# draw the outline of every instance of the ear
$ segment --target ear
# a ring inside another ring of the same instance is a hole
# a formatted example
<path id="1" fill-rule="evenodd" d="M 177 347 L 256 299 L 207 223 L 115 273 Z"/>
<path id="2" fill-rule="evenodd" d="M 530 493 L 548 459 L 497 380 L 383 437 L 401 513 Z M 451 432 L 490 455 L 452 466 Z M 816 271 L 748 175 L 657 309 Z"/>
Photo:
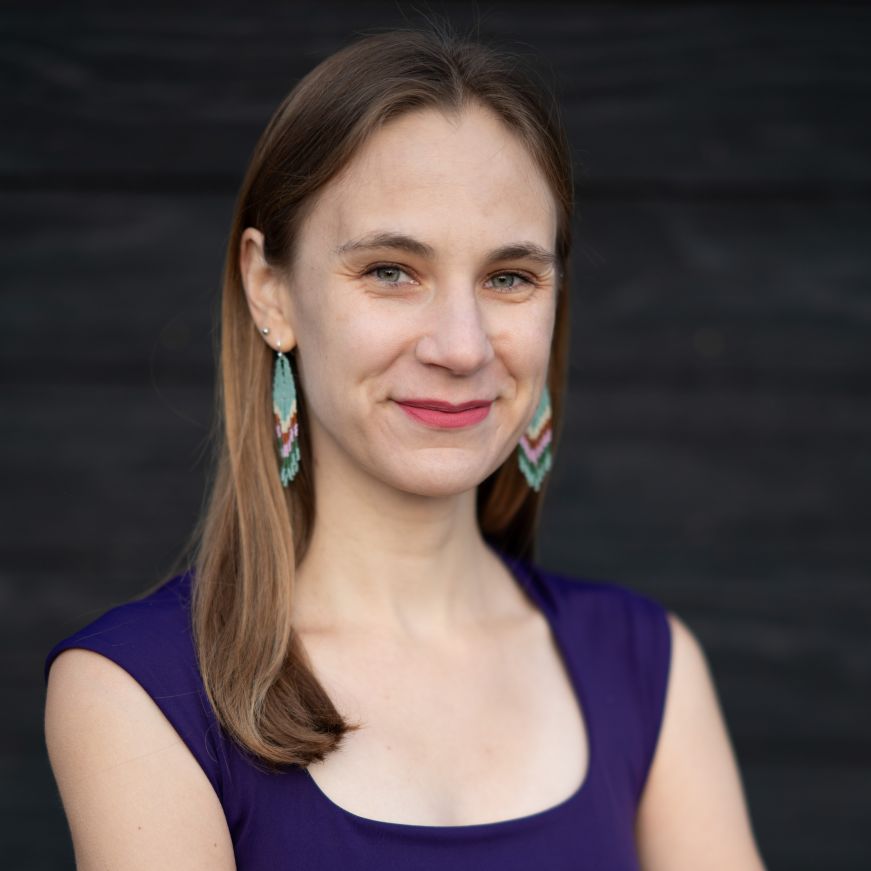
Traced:
<path id="1" fill-rule="evenodd" d="M 279 341 L 281 350 L 287 352 L 296 345 L 296 337 L 292 321 L 291 301 L 286 281 L 277 269 L 266 261 L 264 251 L 264 235 L 252 226 L 244 230 L 240 240 L 240 274 L 248 305 L 254 322 L 259 332 L 266 326 L 270 333 L 263 337 L 273 349 L 277 349 Z"/>

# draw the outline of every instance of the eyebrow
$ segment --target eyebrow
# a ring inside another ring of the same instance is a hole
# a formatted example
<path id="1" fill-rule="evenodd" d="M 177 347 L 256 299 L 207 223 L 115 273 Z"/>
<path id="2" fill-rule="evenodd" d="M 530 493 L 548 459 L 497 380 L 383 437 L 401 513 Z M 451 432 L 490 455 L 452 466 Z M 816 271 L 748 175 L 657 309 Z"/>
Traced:
<path id="1" fill-rule="evenodd" d="M 432 246 L 405 234 L 387 231 L 375 231 L 359 238 L 345 242 L 334 249 L 337 255 L 365 250 L 390 248 L 407 252 L 428 259 L 433 259 L 436 251 Z M 559 267 L 556 254 L 535 243 L 527 241 L 519 241 L 502 246 L 490 251 L 487 256 L 489 261 L 520 259 L 531 260 L 555 268 Z"/>

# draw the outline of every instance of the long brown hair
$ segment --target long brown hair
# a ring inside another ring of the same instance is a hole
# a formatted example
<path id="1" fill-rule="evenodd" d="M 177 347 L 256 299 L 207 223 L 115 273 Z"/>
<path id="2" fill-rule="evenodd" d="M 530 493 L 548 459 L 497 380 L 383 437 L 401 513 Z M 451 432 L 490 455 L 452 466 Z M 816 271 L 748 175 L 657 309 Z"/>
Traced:
<path id="1" fill-rule="evenodd" d="M 491 108 L 525 145 L 548 180 L 558 208 L 556 248 L 560 266 L 555 328 L 547 378 L 552 400 L 555 450 L 562 423 L 569 328 L 568 294 L 573 192 L 572 161 L 555 94 L 523 57 L 431 24 L 368 34 L 330 56 L 300 80 L 275 111 L 255 147 L 237 199 L 225 259 L 219 330 L 219 376 L 212 436 L 215 453 L 207 501 L 185 549 L 193 567 L 192 629 L 205 689 L 224 730 L 266 768 L 309 764 L 336 749 L 345 733 L 360 726 L 344 721 L 314 674 L 312 665 L 290 623 L 295 569 L 305 554 L 313 526 L 314 489 L 305 397 L 298 384 L 301 466 L 295 479 L 286 490 L 279 481 L 271 402 L 272 352 L 253 325 L 240 277 L 240 237 L 247 226 L 264 233 L 266 261 L 281 268 L 292 264 L 297 230 L 319 191 L 351 160 L 375 129 L 406 112 L 432 107 L 456 113 L 472 100 Z M 519 559 L 534 560 L 537 524 L 544 489 L 536 493 L 525 483 L 513 454 L 477 489 L 477 514 L 482 534 L 495 547 Z"/>

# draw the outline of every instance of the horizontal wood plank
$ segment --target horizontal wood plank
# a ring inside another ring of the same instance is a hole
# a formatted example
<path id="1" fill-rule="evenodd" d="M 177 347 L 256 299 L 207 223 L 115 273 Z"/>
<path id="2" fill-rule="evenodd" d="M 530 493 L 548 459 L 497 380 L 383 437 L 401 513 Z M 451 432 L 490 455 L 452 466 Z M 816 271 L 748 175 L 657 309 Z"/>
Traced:
<path id="1" fill-rule="evenodd" d="M 508 3 L 480 11 L 480 34 L 537 58 L 556 83 L 582 180 L 611 192 L 727 193 L 735 187 L 769 186 L 769 192 L 818 192 L 821 185 L 851 197 L 859 184 L 867 197 L 871 180 L 871 129 L 865 121 L 871 89 L 871 13 L 863 4 L 802 4 L 785 19 L 781 7 L 769 4 L 580 5 L 554 2 L 536 5 Z M 89 4 L 87 15 L 57 7 L 50 16 L 22 4 L 0 11 L 0 49 L 10 87 L 0 112 L 0 182 L 19 189 L 188 189 L 233 191 L 262 128 L 283 97 L 308 70 L 359 32 L 419 20 L 388 4 L 295 3 L 264 2 L 252 8 L 230 3 L 170 15 L 150 7 Z M 449 3 L 452 21 L 464 28 L 474 19 L 475 6 Z"/>

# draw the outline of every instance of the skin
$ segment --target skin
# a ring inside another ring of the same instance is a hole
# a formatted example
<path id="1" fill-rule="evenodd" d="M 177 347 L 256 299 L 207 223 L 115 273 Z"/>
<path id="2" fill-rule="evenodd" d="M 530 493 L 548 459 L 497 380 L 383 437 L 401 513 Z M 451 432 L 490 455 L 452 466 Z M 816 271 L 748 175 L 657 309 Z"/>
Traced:
<path id="1" fill-rule="evenodd" d="M 513 451 L 544 386 L 554 323 L 556 276 L 553 266 L 523 256 L 494 260 L 488 252 L 510 243 L 531 243 L 545 253 L 554 251 L 557 212 L 546 181 L 519 141 L 489 111 L 473 106 L 454 118 L 429 110 L 404 116 L 382 129 L 321 194 L 298 238 L 297 260 L 286 270 L 265 262 L 261 232 L 248 227 L 240 243 L 240 266 L 254 327 L 268 326 L 271 347 L 295 348 L 298 375 L 306 396 L 318 502 L 312 544 L 295 578 L 295 622 L 338 708 L 373 725 L 353 735 L 345 761 L 335 753 L 317 771 L 318 783 L 337 803 L 365 816 L 443 824 L 523 815 L 554 805 L 577 787 L 575 772 L 586 769 L 583 719 L 548 640 L 547 624 L 522 596 L 503 565 L 482 540 L 475 518 L 475 487 Z M 96 653 L 71 649 L 57 658 L 51 672 L 46 707 L 46 741 L 81 868 L 234 868 L 232 845 L 221 808 L 204 774 L 152 700 L 124 671 Z M 736 763 L 704 653 L 683 621 L 668 613 L 674 648 L 660 740 L 636 818 L 636 838 L 643 871 L 763 870 L 753 838 Z M 471 428 L 439 431 L 409 420 L 396 398 L 493 399 L 489 417 Z M 417 762 L 413 781 L 377 791 L 365 765 L 390 773 L 404 771 L 402 739 L 423 731 L 442 753 Z M 339 250 L 375 231 L 402 233 L 428 245 L 428 253 L 391 248 Z M 384 661 L 389 661 L 396 701 L 363 702 L 375 698 Z M 459 752 L 479 720 L 484 751 L 479 757 Z M 500 721 L 514 724 L 496 748 L 484 740 Z M 516 760 L 541 747 L 530 769 L 518 772 Z M 395 724 L 393 752 L 383 754 L 384 737 Z M 485 695 L 497 677 L 504 691 Z"/>

